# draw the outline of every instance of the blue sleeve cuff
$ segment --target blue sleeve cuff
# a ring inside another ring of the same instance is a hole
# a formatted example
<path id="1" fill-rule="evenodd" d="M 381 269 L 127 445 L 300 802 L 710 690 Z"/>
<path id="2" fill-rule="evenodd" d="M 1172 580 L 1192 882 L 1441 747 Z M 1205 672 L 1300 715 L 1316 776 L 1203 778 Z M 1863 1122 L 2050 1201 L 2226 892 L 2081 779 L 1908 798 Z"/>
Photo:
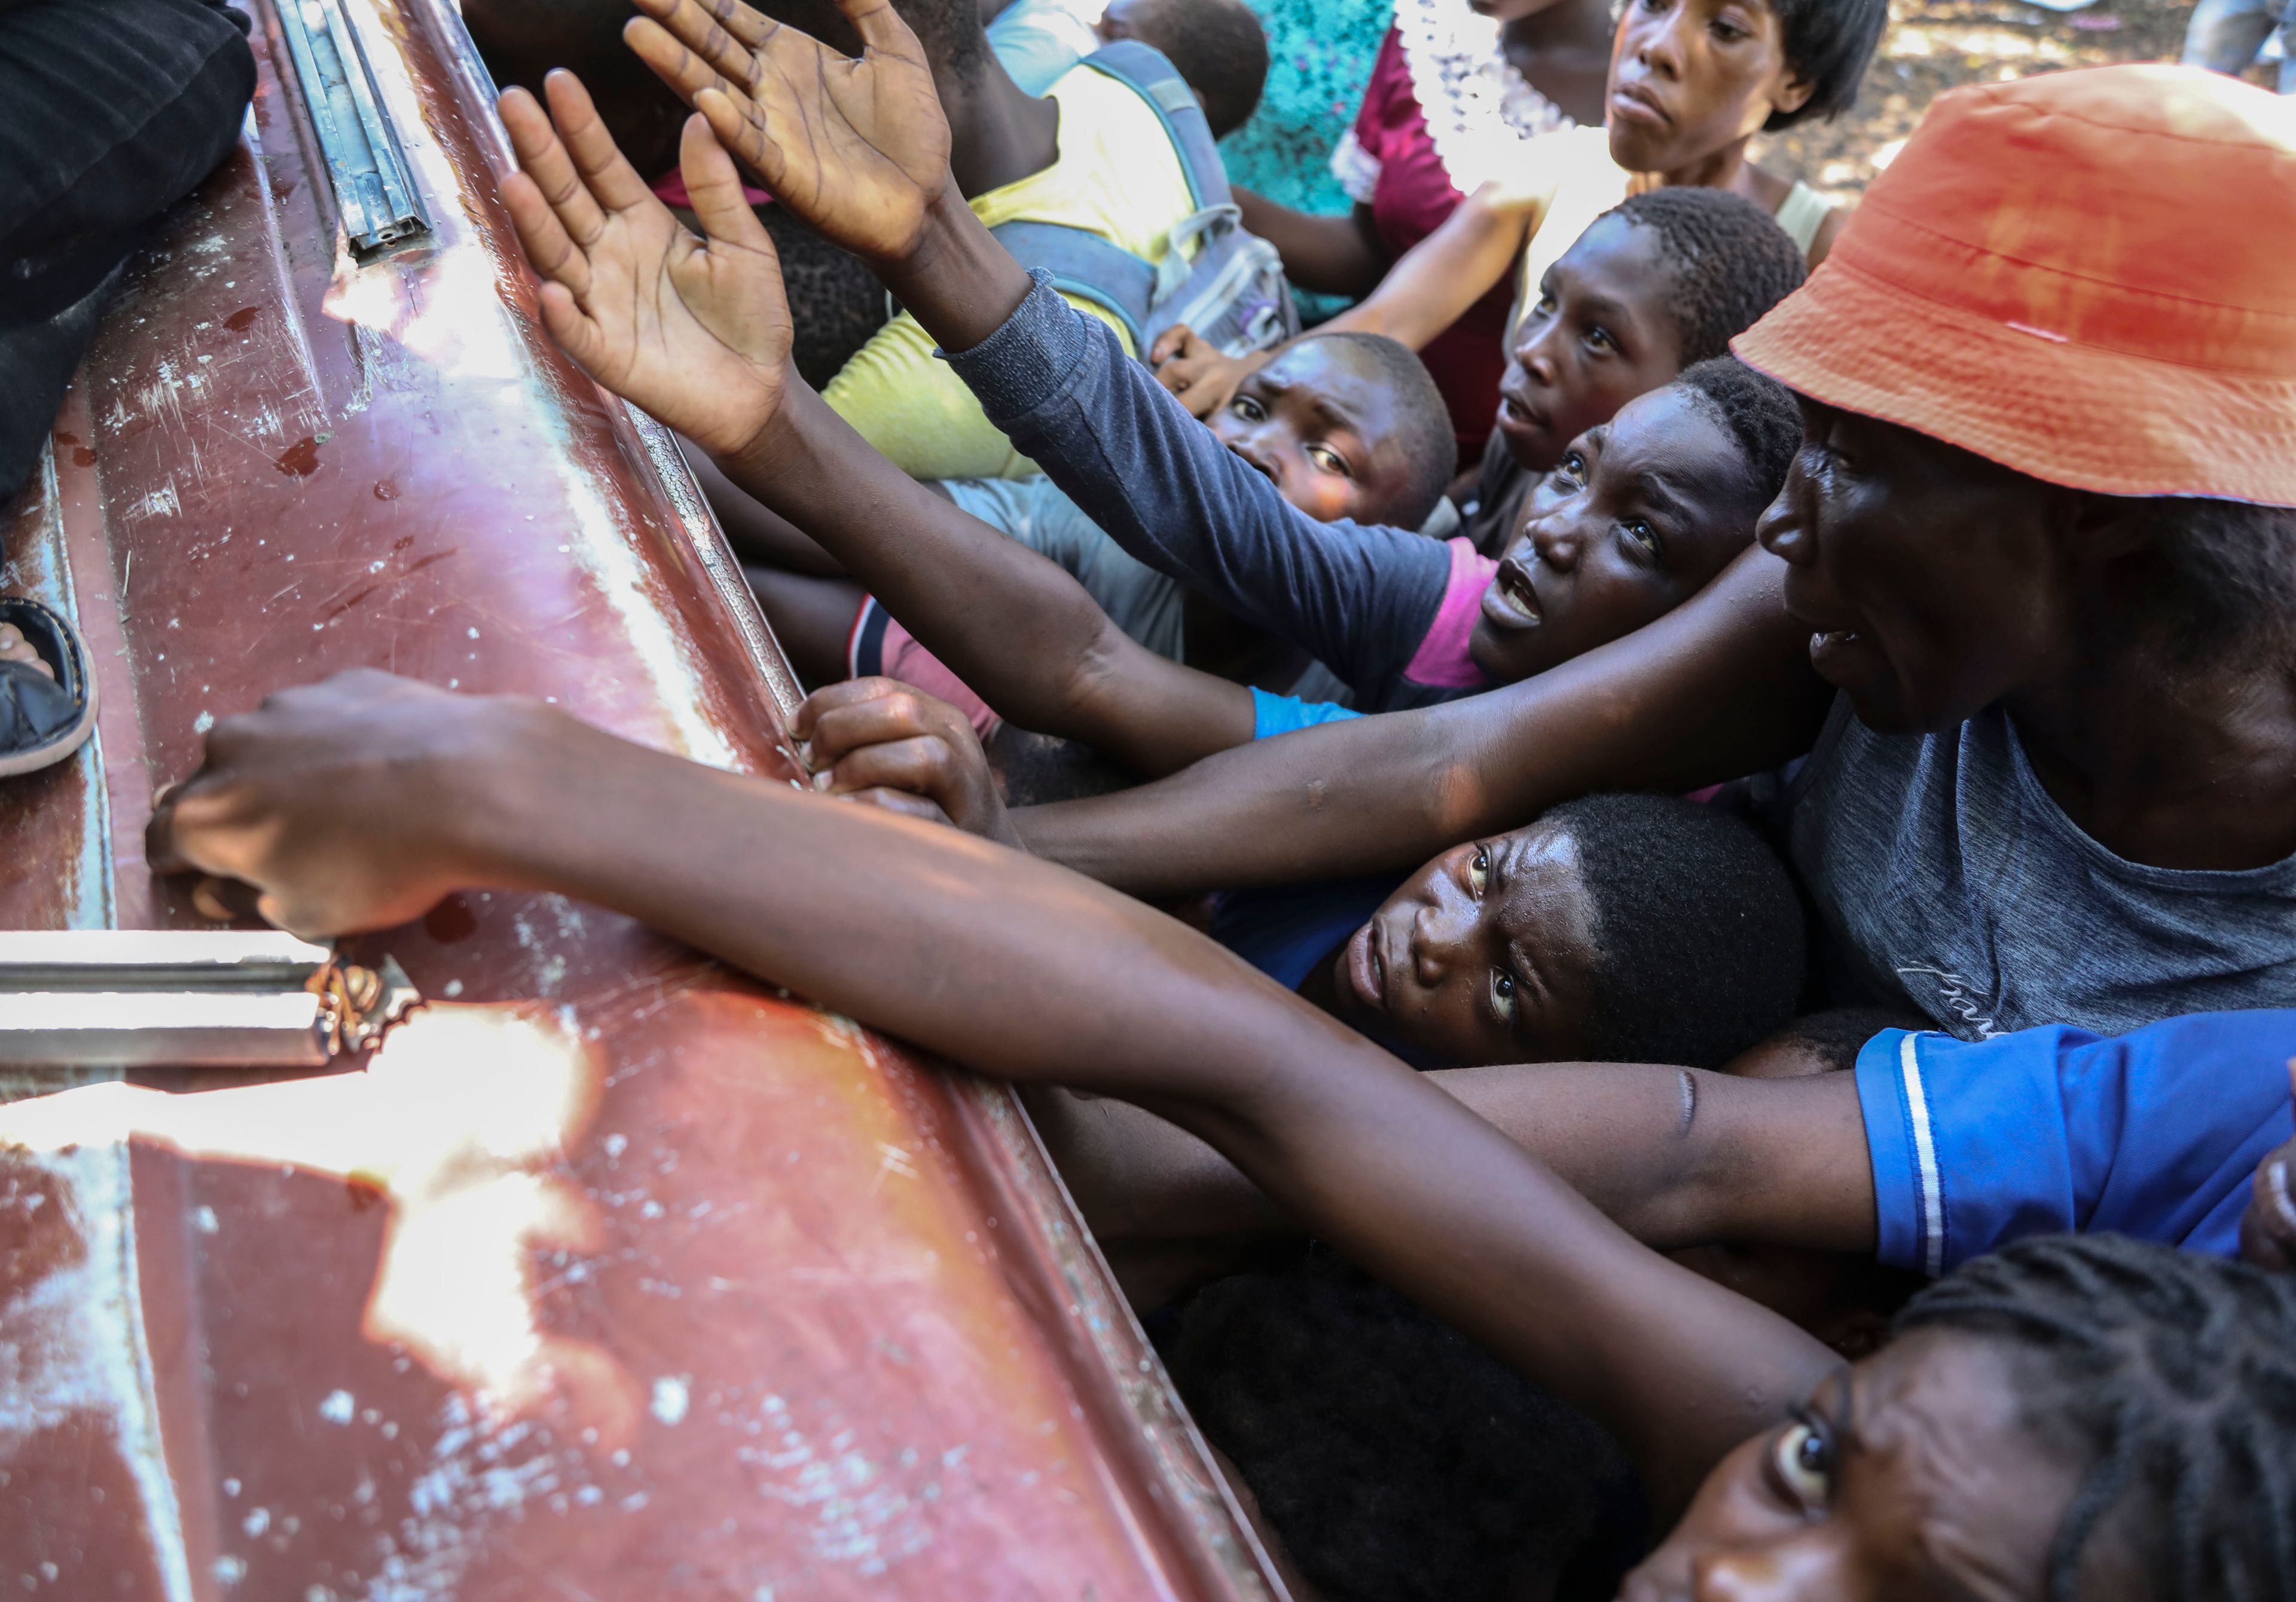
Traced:
<path id="1" fill-rule="evenodd" d="M 1944 1244 L 1942 1183 L 1926 1091 L 1915 1032 L 1890 1029 L 1875 1035 L 1860 1050 L 1854 1071 L 1867 1140 L 1876 1206 L 1876 1257 L 1883 1263 L 1935 1276 L 1942 1271 Z"/>
<path id="2" fill-rule="evenodd" d="M 1004 323 L 980 343 L 963 352 L 937 351 L 980 402 L 987 418 L 1000 429 L 1039 408 L 1065 387 L 1091 348 L 1093 323 L 1058 294 L 1047 272 L 1037 268 L 1030 273 L 1034 287 Z"/>
<path id="3" fill-rule="evenodd" d="M 1308 702 L 1298 698 L 1275 694 L 1252 686 L 1255 741 L 1329 723 L 1353 719 L 1364 715 L 1359 711 L 1332 702 Z"/>

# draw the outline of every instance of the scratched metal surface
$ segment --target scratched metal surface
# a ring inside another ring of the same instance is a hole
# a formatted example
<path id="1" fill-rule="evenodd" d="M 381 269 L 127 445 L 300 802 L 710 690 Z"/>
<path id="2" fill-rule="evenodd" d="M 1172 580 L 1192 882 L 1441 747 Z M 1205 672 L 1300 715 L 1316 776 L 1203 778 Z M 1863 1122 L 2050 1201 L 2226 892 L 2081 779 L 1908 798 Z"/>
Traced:
<path id="1" fill-rule="evenodd" d="M 378 939 L 436 1002 L 363 1071 L 277 1083 L 242 1075 L 127 1086 L 1 1085 L 0 1311 L 0 1590 L 29 1597 L 323 1602 L 536 1598 L 1255 1598 L 1277 1592 L 1010 1095 L 922 1066 L 849 1024 L 766 993 L 612 915 L 554 899 L 472 894 Z M 788 677 L 668 439 L 601 396 L 547 344 L 492 188 L 504 148 L 459 21 L 441 0 L 359 0 L 350 7 L 438 229 L 432 245 L 361 269 L 336 255 L 329 203 L 276 61 L 275 20 L 257 29 L 262 83 L 242 150 L 177 215 L 119 305 L 59 419 L 52 463 L 1 527 L 6 584 L 72 609 L 96 658 L 99 735 L 75 763 L 0 791 L 0 928 L 195 927 L 199 914 L 140 858 L 152 788 L 188 771 L 208 724 L 283 685 L 367 664 L 471 691 L 545 695 L 631 737 L 725 766 L 787 778 Z"/>

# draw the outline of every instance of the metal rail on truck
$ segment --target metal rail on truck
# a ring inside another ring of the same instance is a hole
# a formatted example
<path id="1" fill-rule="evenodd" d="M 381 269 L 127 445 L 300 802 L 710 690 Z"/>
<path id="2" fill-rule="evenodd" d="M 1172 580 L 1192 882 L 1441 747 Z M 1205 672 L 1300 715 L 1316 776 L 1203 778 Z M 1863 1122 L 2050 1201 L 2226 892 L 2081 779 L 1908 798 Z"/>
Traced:
<path id="1" fill-rule="evenodd" d="M 355 257 L 363 262 L 429 233 L 429 224 L 388 110 L 377 91 L 355 29 L 339 0 L 283 0 L 275 12 L 289 51 L 298 88 L 328 172 L 343 229 Z"/>
<path id="2" fill-rule="evenodd" d="M 210 731 L 283 688 L 375 667 L 461 693 L 531 697 L 642 744 L 774 784 L 805 785 L 789 729 L 799 691 L 669 435 L 591 383 L 547 337 L 497 190 L 512 158 L 484 68 L 451 0 L 250 0 L 258 82 L 242 147 L 157 230 L 76 380 L 31 487 L 0 514 L 6 584 L 74 617 L 100 687 L 96 733 L 70 761 L 0 786 L 0 929 L 25 932 L 0 1009 L 36 993 L 100 1024 L 93 997 L 160 995 L 176 1018 L 202 999 L 291 1009 L 291 1053 L 215 1065 L 178 1037 L 166 1060 L 104 1067 L 91 1036 L 62 1064 L 0 1068 L 0 1587 L 31 1602 L 1281 1602 L 1278 1584 L 1009 1089 L 948 1070 L 593 904 L 508 889 L 464 891 L 415 921 L 325 951 L 225 930 L 193 884 L 152 874 L 143 854 L 155 793 L 198 770 Z M 424 999 L 371 1053 L 303 1067 L 324 975 L 383 971 L 388 952 Z M 59 962 L 65 931 L 128 942 Z M 204 954 L 137 936 L 213 937 Z"/>

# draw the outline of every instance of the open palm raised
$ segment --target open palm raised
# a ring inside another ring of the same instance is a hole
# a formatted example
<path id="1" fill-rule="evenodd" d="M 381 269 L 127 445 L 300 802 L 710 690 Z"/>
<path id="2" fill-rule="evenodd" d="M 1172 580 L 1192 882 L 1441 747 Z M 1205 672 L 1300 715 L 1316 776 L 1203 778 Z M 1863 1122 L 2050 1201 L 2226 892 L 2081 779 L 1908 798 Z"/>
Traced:
<path id="1" fill-rule="evenodd" d="M 546 80 L 549 113 L 522 89 L 506 91 L 499 105 L 521 169 L 505 178 L 501 190 L 526 254 L 542 278 L 541 315 L 549 331 L 593 379 L 717 454 L 736 454 L 752 442 L 780 409 L 792 332 L 776 254 L 766 231 L 745 202 L 734 165 L 698 118 L 686 125 L 680 164 L 707 239 L 698 239 L 674 217 L 619 151 L 578 81 L 561 69 Z"/>
<path id="2" fill-rule="evenodd" d="M 837 0 L 865 43 L 863 56 L 850 59 L 735 0 L 636 0 L 648 17 L 632 20 L 624 31 L 627 45 L 671 87 L 704 116 L 722 143 L 754 170 L 774 195 L 832 241 L 876 264 L 905 260 L 922 237 L 927 212 L 948 184 L 949 132 L 919 41 L 887 0 Z"/>

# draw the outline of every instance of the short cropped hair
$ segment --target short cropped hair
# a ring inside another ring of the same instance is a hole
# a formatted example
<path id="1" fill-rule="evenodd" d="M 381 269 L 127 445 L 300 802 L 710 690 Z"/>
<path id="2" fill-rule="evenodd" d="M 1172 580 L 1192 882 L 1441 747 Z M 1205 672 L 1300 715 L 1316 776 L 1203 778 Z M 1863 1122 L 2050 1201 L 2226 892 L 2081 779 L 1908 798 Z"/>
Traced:
<path id="1" fill-rule="evenodd" d="M 1742 452 L 1751 493 L 1764 506 L 1775 498 L 1804 440 L 1800 406 L 1787 387 L 1726 356 L 1701 362 L 1685 371 L 1676 381 L 1716 421 L 1730 433 Z"/>
<path id="2" fill-rule="evenodd" d="M 1670 308 L 1677 327 L 1685 365 L 1728 354 L 1729 340 L 1750 327 L 1805 282 L 1808 269 L 1804 253 L 1765 210 L 1742 197 L 1710 187 L 1668 186 L 1629 198 L 1608 214 L 1652 232 L 1673 279 Z"/>
<path id="3" fill-rule="evenodd" d="M 1394 395 L 1397 443 L 1404 452 L 1410 473 L 1408 487 L 1393 505 L 1383 510 L 1383 520 L 1398 527 L 1417 528 L 1433 511 L 1456 472 L 1458 445 L 1447 405 L 1429 370 L 1416 353 L 1391 337 L 1359 331 L 1317 330 L 1302 336 L 1294 344 L 1314 339 L 1341 342 L 1371 365 Z"/>
<path id="4" fill-rule="evenodd" d="M 1806 975 L 1806 933 L 1803 911 L 1784 862 L 1750 823 L 1722 808 L 1668 796 L 1604 793 L 1552 807 L 1540 820 L 1569 834 L 1595 913 L 1593 1017 L 1586 1045 L 1590 1058 L 1717 1068 L 1792 1020 Z"/>
<path id="5" fill-rule="evenodd" d="M 1810 97 L 1795 110 L 1774 112 L 1765 124 L 1766 130 L 1776 131 L 1806 120 L 1836 118 L 1855 104 L 1861 80 L 1888 22 L 1888 0 L 1767 0 L 1781 22 L 1784 53 L 1799 78 L 1814 86 Z"/>
<path id="6" fill-rule="evenodd" d="M 2146 586 L 2152 599 L 2152 632 L 2173 660 L 2184 666 L 2240 659 L 2296 666 L 2296 509 L 2196 497 L 2098 497 L 2098 501 L 2127 508 L 2151 526 L 2152 545 L 2144 558 L 2157 568 L 2157 580 Z"/>
<path id="7" fill-rule="evenodd" d="M 1134 37 L 1163 53 L 1199 98 L 1215 139 L 1223 137 L 1250 119 L 1262 95 L 1269 63 L 1267 37 L 1258 16 L 1241 0 L 1163 0 L 1135 19 Z"/>

